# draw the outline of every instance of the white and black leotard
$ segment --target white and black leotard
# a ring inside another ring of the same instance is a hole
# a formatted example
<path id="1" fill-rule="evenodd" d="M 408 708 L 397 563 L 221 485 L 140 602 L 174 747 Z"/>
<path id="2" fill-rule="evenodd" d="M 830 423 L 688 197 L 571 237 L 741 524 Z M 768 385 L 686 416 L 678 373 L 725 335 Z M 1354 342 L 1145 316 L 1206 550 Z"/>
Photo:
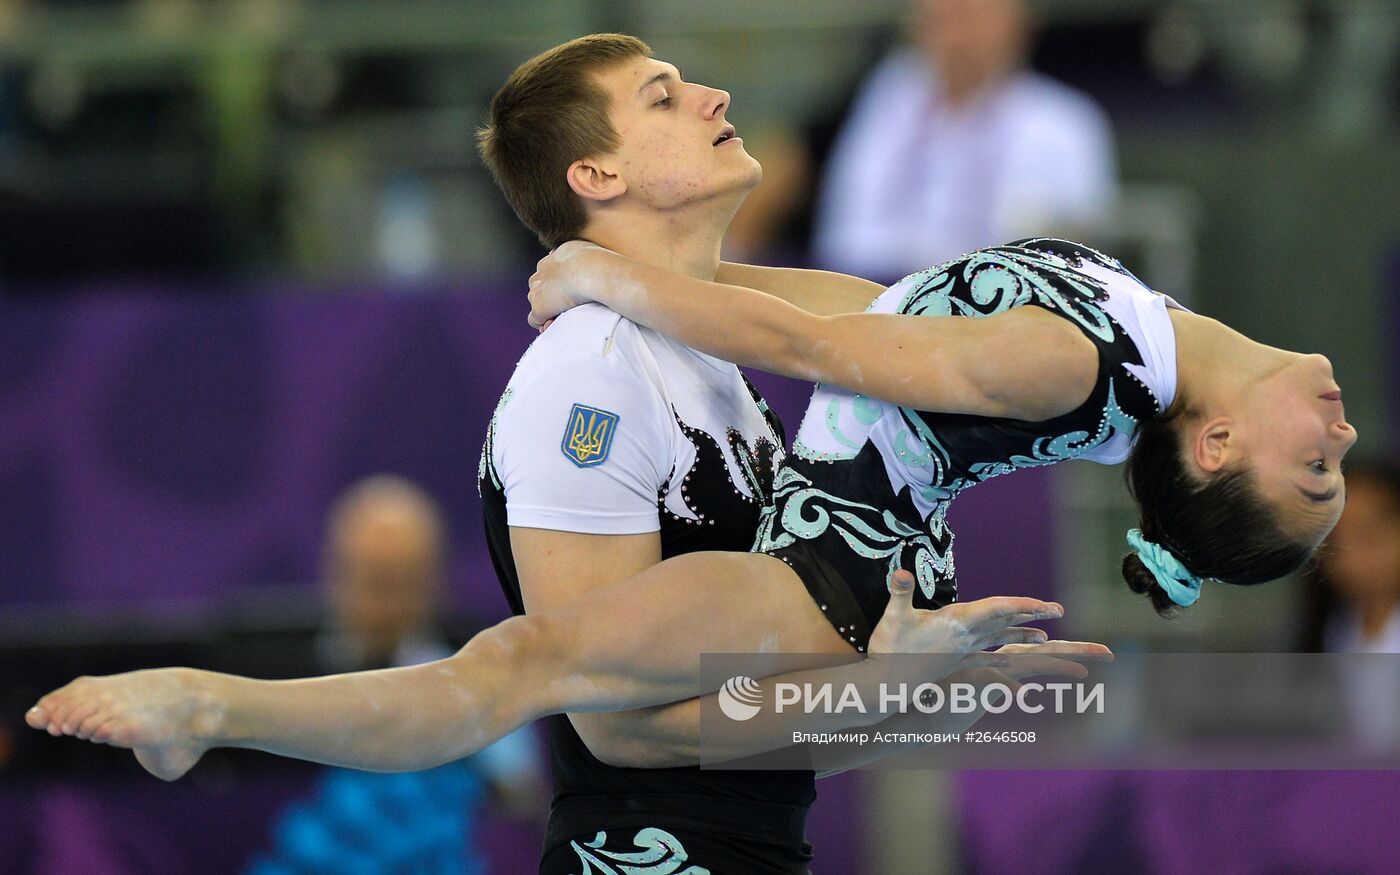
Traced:
<path id="1" fill-rule="evenodd" d="M 1078 458 L 1113 464 L 1126 459 L 1137 424 L 1166 410 L 1176 393 L 1176 344 L 1167 310 L 1176 303 L 1148 288 L 1116 260 L 1083 245 L 1042 237 L 978 251 L 911 276 L 889 288 L 869 309 L 873 312 L 949 318 L 981 318 L 1024 306 L 1037 306 L 1072 322 L 1093 342 L 1099 353 L 1098 379 L 1086 402 L 1067 414 L 1040 422 L 912 410 L 825 385 L 816 388 L 792 451 L 774 479 L 775 505 L 765 516 L 754 549 L 780 558 L 795 568 L 833 626 L 854 647 L 863 651 L 888 599 L 887 579 L 898 568 L 916 575 L 915 606 L 942 607 L 957 599 L 952 533 L 945 519 L 949 504 L 965 488 L 1015 470 Z"/>

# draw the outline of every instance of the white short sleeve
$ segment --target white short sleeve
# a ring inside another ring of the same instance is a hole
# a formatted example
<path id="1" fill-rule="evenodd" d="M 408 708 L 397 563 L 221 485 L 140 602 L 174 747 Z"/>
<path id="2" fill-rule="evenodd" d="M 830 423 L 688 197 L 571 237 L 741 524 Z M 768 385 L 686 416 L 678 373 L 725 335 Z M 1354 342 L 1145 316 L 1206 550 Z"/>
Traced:
<path id="1" fill-rule="evenodd" d="M 636 326 L 597 305 L 577 308 L 562 316 L 531 347 L 519 365 L 494 425 L 493 460 L 506 500 L 508 525 L 592 534 L 638 534 L 660 530 L 658 495 L 671 473 L 673 421 L 653 357 L 639 338 Z"/>

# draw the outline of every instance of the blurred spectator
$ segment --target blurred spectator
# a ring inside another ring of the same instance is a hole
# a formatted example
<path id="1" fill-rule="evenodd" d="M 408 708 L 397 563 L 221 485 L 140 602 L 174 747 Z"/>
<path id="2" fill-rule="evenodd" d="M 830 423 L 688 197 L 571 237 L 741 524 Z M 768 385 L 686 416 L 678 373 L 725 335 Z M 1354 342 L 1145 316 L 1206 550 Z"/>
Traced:
<path id="1" fill-rule="evenodd" d="M 822 265 L 862 275 L 894 278 L 976 248 L 1047 232 L 1070 236 L 1104 222 L 1115 194 L 1116 174 L 1111 131 L 1103 112 L 1086 96 L 1023 68 L 1029 44 L 1029 14 L 1023 0 L 916 0 L 913 48 L 892 53 L 871 73 L 858 96 L 826 168 L 815 224 L 814 255 Z"/>
<path id="2" fill-rule="evenodd" d="M 1393 463 L 1349 464 L 1346 479 L 1346 508 L 1326 543 L 1308 583 L 1308 604 L 1300 649 L 1311 652 L 1400 653 L 1400 466 Z"/>
<path id="3" fill-rule="evenodd" d="M 1303 651 L 1357 654 L 1400 654 L 1400 466 L 1390 463 L 1348 465 L 1346 481 L 1347 499 L 1343 514 L 1324 546 L 1308 585 L 1302 647 Z M 1352 742 L 1360 749 L 1393 756 L 1400 747 L 1400 663 L 1388 656 L 1350 656 L 1339 679 L 1352 730 Z"/>
<path id="4" fill-rule="evenodd" d="M 262 875 L 287 872 L 394 872 L 475 873 L 487 871 L 470 838 L 475 816 L 491 796 L 504 811 L 516 817 L 543 820 L 543 789 L 535 743 L 527 727 L 468 759 L 420 772 L 388 775 L 329 768 L 310 799 L 289 807 L 274 827 L 275 847 L 272 855 L 255 860 L 248 871 Z M 441 515 L 431 497 L 400 477 L 376 476 L 353 486 L 336 504 L 330 516 L 326 540 L 325 583 L 331 621 L 317 640 L 317 659 L 326 674 L 409 665 L 444 658 L 455 652 L 437 627 L 443 583 L 444 530 Z"/>
<path id="5" fill-rule="evenodd" d="M 396 477 L 378 476 L 356 483 L 337 501 L 328 518 L 322 579 L 330 616 L 317 645 L 318 658 L 327 672 L 343 672 L 415 664 L 445 657 L 454 651 L 436 627 L 442 594 L 444 540 L 443 521 L 434 500 L 415 485 Z"/>
<path id="6" fill-rule="evenodd" d="M 813 228 L 812 255 L 818 265 L 877 279 L 895 278 L 980 247 L 1047 233 L 1073 237 L 1105 222 L 1116 193 L 1116 171 L 1111 129 L 1102 111 L 1086 96 L 1025 68 L 1030 32 L 1029 13 L 1023 0 L 915 0 L 912 47 L 895 51 L 878 64 L 860 89 L 832 149 L 822 177 Z M 762 225 L 773 227 L 771 201 L 792 202 L 789 167 L 810 164 L 810 155 L 794 150 L 789 156 L 759 156 L 779 185 L 757 189 L 747 209 Z M 749 251 L 765 244 L 765 230 L 740 213 L 741 243 Z"/>

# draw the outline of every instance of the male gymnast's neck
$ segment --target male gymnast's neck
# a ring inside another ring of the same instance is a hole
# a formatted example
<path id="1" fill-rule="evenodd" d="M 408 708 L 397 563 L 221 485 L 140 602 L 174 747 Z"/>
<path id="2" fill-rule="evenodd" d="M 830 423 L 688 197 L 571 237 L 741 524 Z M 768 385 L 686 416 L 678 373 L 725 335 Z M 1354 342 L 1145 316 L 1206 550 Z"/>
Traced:
<path id="1" fill-rule="evenodd" d="M 728 191 L 703 199 L 665 208 L 656 208 L 629 191 L 605 203 L 587 205 L 590 218 L 581 235 L 583 239 L 619 253 L 631 259 L 684 275 L 708 281 L 714 281 L 720 264 L 723 238 L 750 188 L 739 191 Z"/>

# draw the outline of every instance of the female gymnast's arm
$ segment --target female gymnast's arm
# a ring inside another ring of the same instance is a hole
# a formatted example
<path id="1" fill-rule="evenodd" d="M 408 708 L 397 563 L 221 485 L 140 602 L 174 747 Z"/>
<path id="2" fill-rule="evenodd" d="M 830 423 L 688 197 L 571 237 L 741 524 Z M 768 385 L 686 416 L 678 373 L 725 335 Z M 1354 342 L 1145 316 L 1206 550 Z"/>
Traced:
<path id="1" fill-rule="evenodd" d="M 757 290 L 781 299 L 807 312 L 825 316 L 862 312 L 885 290 L 884 286 L 861 278 L 829 271 L 747 265 L 725 262 L 720 264 L 715 282 Z"/>
<path id="2" fill-rule="evenodd" d="M 531 281 L 532 323 L 537 325 L 567 308 L 586 301 L 598 301 L 624 316 L 716 357 L 792 377 L 838 385 L 866 395 L 917 409 L 1040 421 L 1074 410 L 1089 395 L 1097 377 L 1097 353 L 1092 343 L 1069 322 L 1033 307 L 981 319 L 939 319 L 863 313 L 813 314 L 772 295 L 739 286 L 704 281 L 636 262 L 590 244 L 568 243 L 543 260 Z"/>

